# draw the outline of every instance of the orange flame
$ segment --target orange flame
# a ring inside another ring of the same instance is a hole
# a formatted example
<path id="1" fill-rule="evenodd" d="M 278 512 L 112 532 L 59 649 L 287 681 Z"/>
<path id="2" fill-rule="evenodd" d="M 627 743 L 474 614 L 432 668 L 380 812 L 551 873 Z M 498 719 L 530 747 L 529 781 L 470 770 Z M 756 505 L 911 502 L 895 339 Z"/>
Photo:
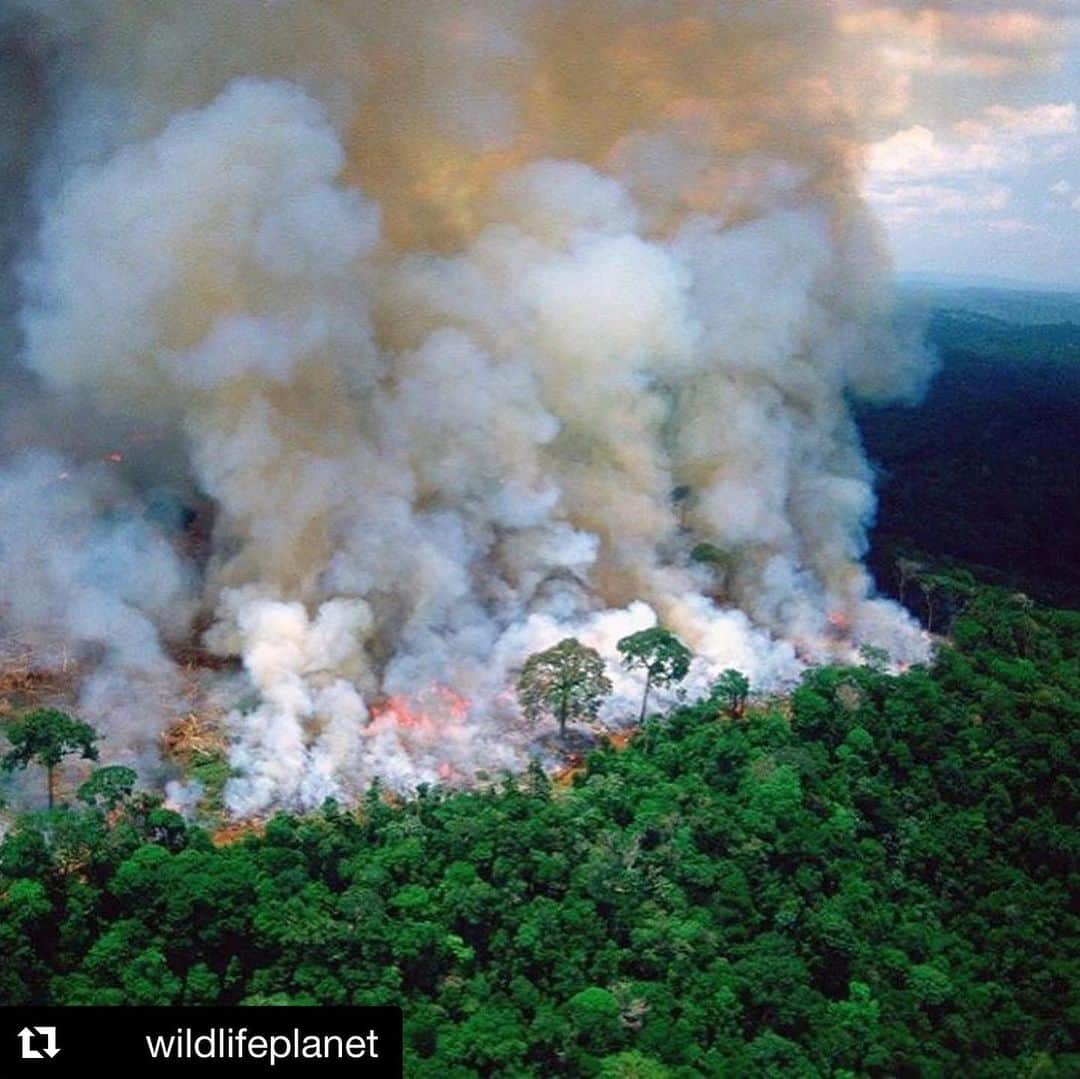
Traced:
<path id="1" fill-rule="evenodd" d="M 421 728 L 430 722 L 424 713 L 413 708 L 408 699 L 402 696 L 392 696 L 372 707 L 373 724 L 379 724 L 392 723 L 400 727 L 411 729 Z"/>
<path id="2" fill-rule="evenodd" d="M 371 723 L 364 729 L 367 735 L 372 736 L 392 729 L 407 740 L 438 746 L 453 740 L 461 731 L 471 708 L 469 700 L 449 687 L 437 684 L 414 696 L 392 695 L 371 706 Z M 463 777 L 450 761 L 444 760 L 436 764 L 435 773 L 441 782 L 448 783 Z"/>
<path id="3" fill-rule="evenodd" d="M 450 724 L 458 725 L 467 717 L 472 706 L 467 698 L 448 686 L 433 686 L 412 697 L 406 697 L 404 693 L 396 693 L 372 706 L 372 716 L 374 721 L 384 720 L 397 726 L 413 730 L 420 730 Z"/>
<path id="4" fill-rule="evenodd" d="M 433 739 L 448 729 L 460 726 L 468 716 L 471 706 L 469 700 L 449 687 L 438 685 L 425 690 L 416 696 L 392 695 L 373 705 L 371 729 L 382 730 L 391 725 L 416 733 L 423 737 Z"/>

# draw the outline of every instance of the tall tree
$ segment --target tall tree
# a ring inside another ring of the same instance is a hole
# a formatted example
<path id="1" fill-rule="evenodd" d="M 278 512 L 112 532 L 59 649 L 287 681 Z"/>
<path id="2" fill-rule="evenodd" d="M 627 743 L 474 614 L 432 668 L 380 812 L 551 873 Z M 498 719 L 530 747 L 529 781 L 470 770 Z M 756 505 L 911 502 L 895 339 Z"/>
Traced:
<path id="1" fill-rule="evenodd" d="M 746 676 L 736 669 L 726 669 L 719 677 L 712 687 L 711 696 L 723 704 L 732 719 L 738 719 L 744 714 L 749 694 L 750 684 Z"/>
<path id="2" fill-rule="evenodd" d="M 681 682 L 689 671 L 691 652 L 673 633 L 658 626 L 637 632 L 621 639 L 616 646 L 627 669 L 643 669 L 646 676 L 640 718 L 643 723 L 645 718 L 649 694 L 653 685 L 666 686 Z"/>
<path id="3" fill-rule="evenodd" d="M 518 699 L 527 718 L 533 723 L 548 714 L 558 721 L 560 737 L 565 738 L 566 722 L 594 716 L 603 698 L 611 692 L 612 684 L 605 674 L 603 660 L 597 652 L 573 638 L 567 638 L 551 648 L 529 657 L 523 669 L 517 685 Z"/>
<path id="4" fill-rule="evenodd" d="M 77 790 L 79 800 L 91 806 L 99 805 L 110 812 L 132 795 L 137 778 L 135 771 L 125 766 L 114 765 L 96 769 L 92 774 Z"/>
<path id="5" fill-rule="evenodd" d="M 79 751 L 83 759 L 98 760 L 96 745 L 98 736 L 92 727 L 56 709 L 45 708 L 34 710 L 9 723 L 5 732 L 12 748 L 0 761 L 0 768 L 7 772 L 26 768 L 29 763 L 34 762 L 46 768 L 48 803 L 50 809 L 55 805 L 55 769 L 65 757 Z"/>
<path id="6" fill-rule="evenodd" d="M 908 585 L 926 568 L 922 562 L 903 556 L 898 556 L 894 564 L 898 591 L 897 596 L 900 603 L 904 603 Z"/>

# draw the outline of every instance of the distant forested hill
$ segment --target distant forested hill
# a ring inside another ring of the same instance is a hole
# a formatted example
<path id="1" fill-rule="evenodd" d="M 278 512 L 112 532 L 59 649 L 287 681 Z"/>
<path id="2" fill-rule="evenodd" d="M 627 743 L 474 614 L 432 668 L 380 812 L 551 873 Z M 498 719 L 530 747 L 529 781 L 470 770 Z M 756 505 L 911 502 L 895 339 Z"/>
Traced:
<path id="1" fill-rule="evenodd" d="M 1013 285 L 1009 287 L 918 281 L 908 279 L 899 288 L 901 303 L 908 308 L 916 307 L 925 310 L 947 310 L 987 316 L 1018 325 L 1050 325 L 1070 322 L 1080 324 L 1080 292 L 1062 290 L 1040 290 Z"/>
<path id="2" fill-rule="evenodd" d="M 878 522 L 873 537 L 872 564 L 882 588 L 895 589 L 893 565 L 898 550 L 912 549 L 985 567 L 984 574 L 1052 603 L 1080 607 L 1080 298 L 1049 295 L 1046 310 L 1060 312 L 1074 305 L 1078 321 L 1047 324 L 1007 321 L 968 309 L 936 309 L 927 324 L 929 337 L 940 353 L 942 368 L 920 408 L 860 408 L 858 418 L 868 452 L 880 470 Z M 1031 300 L 1025 307 L 1014 294 L 1003 293 L 1000 310 L 1040 310 Z M 977 290 L 980 311 L 990 302 Z"/>

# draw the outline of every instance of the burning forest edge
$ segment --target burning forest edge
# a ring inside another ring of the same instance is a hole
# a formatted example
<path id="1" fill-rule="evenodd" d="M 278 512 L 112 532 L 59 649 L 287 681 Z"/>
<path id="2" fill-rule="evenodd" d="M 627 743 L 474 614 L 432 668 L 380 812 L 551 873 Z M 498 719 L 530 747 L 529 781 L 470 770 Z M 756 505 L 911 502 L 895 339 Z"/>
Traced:
<path id="1" fill-rule="evenodd" d="M 352 808 L 332 801 L 301 815 L 279 810 L 265 821 L 187 821 L 138 787 L 134 770 L 105 764 L 78 788 L 77 803 L 17 816 L 0 839 L 0 934 L 9 942 L 0 971 L 0 1000 L 22 1005 L 397 1005 L 405 1017 L 405 1074 L 636 1075 L 668 1079 L 702 1075 L 1072 1074 L 1076 1042 L 1068 1018 L 1079 927 L 1067 884 L 1075 863 L 1079 612 L 1046 609 L 1018 593 L 941 571 L 943 638 L 932 665 L 892 674 L 873 652 L 862 665 L 810 667 L 792 692 L 774 703 L 745 701 L 745 680 L 728 676 L 722 701 L 687 701 L 650 716 L 642 727 L 599 740 L 565 772 L 550 778 L 539 764 L 475 791 L 426 784 L 405 800 L 374 783 Z M 59 717 L 41 717 L 73 750 L 93 750 L 92 733 Z M 623 648 L 632 657 L 649 645 L 654 672 L 679 651 L 654 633 Z M 178 751 L 194 758 L 215 749 L 211 733 L 191 719 Z M 582 659 L 568 646 L 557 657 Z"/>
<path id="2" fill-rule="evenodd" d="M 647 674 L 639 710 L 607 711 L 605 721 L 597 718 L 614 688 L 600 654 L 571 637 L 529 659 L 520 672 L 515 696 L 531 732 L 522 742 L 528 765 L 551 775 L 556 786 L 566 787 L 582 772 L 588 754 L 603 745 L 622 750 L 658 709 L 650 707 L 650 691 L 660 710 L 688 703 L 687 691 L 682 685 L 693 665 L 693 655 L 672 632 L 654 626 L 626 636 L 615 645 L 624 673 L 639 667 Z M 224 796 L 227 785 L 236 776 L 230 763 L 228 711 L 207 704 L 206 677 L 220 674 L 223 662 L 193 645 L 175 654 L 187 676 L 184 700 L 189 710 L 166 725 L 161 736 L 160 756 L 164 767 L 165 807 L 213 825 L 216 845 L 261 832 L 267 816 L 259 814 L 230 820 Z M 137 773 L 119 765 L 97 768 L 101 746 L 97 732 L 76 738 L 49 730 L 49 723 L 79 724 L 64 711 L 75 700 L 79 673 L 64 666 L 54 670 L 26 645 L 10 650 L 0 673 L 0 715 L 12 726 L 5 732 L 9 740 L 32 748 L 11 751 L 4 760 L 4 772 L 48 761 L 48 806 L 53 807 L 57 768 L 76 748 L 94 747 L 81 754 L 94 765 L 65 762 L 62 796 L 78 788 L 80 801 L 94 778 L 124 772 L 133 784 Z M 450 688 L 437 686 L 423 693 L 374 701 L 364 737 L 394 737 L 439 746 L 454 741 L 455 730 L 467 722 L 471 704 Z M 750 713 L 785 715 L 788 709 L 786 692 L 755 692 L 743 673 L 729 668 L 692 705 L 739 722 Z M 418 787 L 485 788 L 500 782 L 512 771 L 525 771 L 524 764 L 499 774 L 480 768 L 467 775 L 445 760 L 436 762 L 429 778 L 407 787 L 385 786 L 377 775 L 375 781 L 387 799 L 415 796 Z M 887 652 L 867 646 L 861 654 L 863 665 L 883 672 L 890 666 Z M 908 665 L 891 665 L 894 671 L 901 672 Z M 255 699 L 243 707 L 257 708 Z"/>
<path id="3" fill-rule="evenodd" d="M 794 683 L 808 664 L 855 658 L 863 645 L 884 648 L 897 664 L 926 660 L 929 639 L 902 607 L 878 595 L 862 560 L 874 508 L 873 477 L 852 418 L 851 401 L 916 401 L 935 367 L 918 326 L 895 317 L 888 256 L 860 189 L 864 140 L 887 113 L 891 85 L 868 82 L 863 56 L 883 44 L 825 0 L 771 8 L 688 0 L 453 5 L 290 2 L 246 7 L 242 33 L 222 10 L 167 1 L 143 14 L 111 0 L 76 9 L 22 0 L 0 26 L 20 63 L 4 101 L 33 137 L 4 178 L 6 348 L 0 507 L 4 637 L 67 649 L 79 713 L 101 730 L 112 761 L 161 780 L 163 733 L 187 713 L 216 718 L 229 762 L 223 800 L 237 818 L 358 798 L 375 776 L 392 789 L 524 768 L 530 756 L 513 683 L 528 658 L 572 637 L 600 654 L 614 689 L 597 718 L 607 724 L 642 695 L 641 674 L 618 666 L 616 642 L 656 626 L 670 627 L 695 655 L 685 686 L 699 695 L 729 667 L 763 690 Z"/>

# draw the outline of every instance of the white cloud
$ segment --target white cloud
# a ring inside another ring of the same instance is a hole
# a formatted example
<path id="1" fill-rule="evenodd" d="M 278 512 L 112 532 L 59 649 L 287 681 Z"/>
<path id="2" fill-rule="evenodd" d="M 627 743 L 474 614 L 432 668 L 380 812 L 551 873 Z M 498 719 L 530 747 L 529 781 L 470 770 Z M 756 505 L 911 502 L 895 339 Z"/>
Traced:
<path id="1" fill-rule="evenodd" d="M 984 109 L 980 119 L 958 123 L 953 127 L 956 134 L 976 139 L 989 140 L 1001 136 L 1027 138 L 1073 134 L 1078 130 L 1077 107 L 1074 102 L 1060 104 L 1046 104 L 1020 109 L 1004 105 L 991 105 Z"/>
<path id="2" fill-rule="evenodd" d="M 985 228 L 999 235 L 1014 235 L 1038 229 L 1015 211 L 1007 217 L 1000 216 L 1011 206 L 1014 188 L 1023 187 L 1027 170 L 1035 163 L 1046 159 L 1046 151 L 1077 134 L 1078 119 L 1076 103 L 1064 102 L 1017 108 L 997 103 L 983 108 L 978 114 L 937 132 L 921 124 L 906 128 L 868 147 L 867 195 L 893 231 L 931 221 L 949 222 L 966 232 Z M 1073 191 L 1069 181 L 1061 179 L 1049 189 L 1062 199 Z"/>
<path id="3" fill-rule="evenodd" d="M 1080 177 L 1073 165 L 1080 157 L 1080 99 L 1076 93 L 1075 65 L 1080 61 L 1080 0 L 837 0 L 840 33 L 863 49 L 879 80 L 895 87 L 892 112 L 876 114 L 877 126 L 866 147 L 866 195 L 886 226 L 899 268 L 977 274 L 992 273 L 1043 281 L 1077 281 L 1076 251 L 1080 246 Z"/>
<path id="4" fill-rule="evenodd" d="M 897 184 L 883 189 L 875 194 L 874 201 L 879 211 L 892 225 L 931 217 L 973 215 L 1001 212 L 1008 206 L 1012 193 L 1009 187 L 999 184 L 981 185 L 977 188 L 968 189 L 942 184 Z"/>
<path id="5" fill-rule="evenodd" d="M 1075 134 L 1079 129 L 1076 103 L 1060 104 L 1045 104 L 1021 110 L 1000 104 L 987 106 L 977 117 L 955 123 L 943 136 L 922 125 L 909 127 L 871 145 L 868 151 L 868 169 L 873 182 L 933 179 L 938 177 L 995 171 L 1026 164 L 1031 158 L 1030 141 Z"/>
<path id="6" fill-rule="evenodd" d="M 867 196 L 897 240 L 904 235 L 914 237 L 929 224 L 956 237 L 974 238 L 976 234 L 1018 237 L 1045 230 L 1025 213 L 1024 199 L 1013 198 L 1030 184 L 1029 172 L 1047 157 L 1047 150 L 1065 140 L 1074 141 L 1078 128 L 1077 106 L 1069 102 L 1020 108 L 1003 105 L 989 105 L 973 116 L 935 132 L 919 123 L 869 146 L 867 153 Z M 1060 200 L 1071 196 L 1071 181 L 1060 179 L 1048 189 Z"/>
<path id="7" fill-rule="evenodd" d="M 938 177 L 996 169 L 1002 166 L 1003 160 L 1000 147 L 984 142 L 971 142 L 965 145 L 942 141 L 928 128 L 918 124 L 870 146 L 868 156 L 868 168 L 873 182 L 894 182 L 912 179 L 921 181 Z"/>

